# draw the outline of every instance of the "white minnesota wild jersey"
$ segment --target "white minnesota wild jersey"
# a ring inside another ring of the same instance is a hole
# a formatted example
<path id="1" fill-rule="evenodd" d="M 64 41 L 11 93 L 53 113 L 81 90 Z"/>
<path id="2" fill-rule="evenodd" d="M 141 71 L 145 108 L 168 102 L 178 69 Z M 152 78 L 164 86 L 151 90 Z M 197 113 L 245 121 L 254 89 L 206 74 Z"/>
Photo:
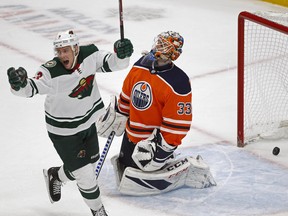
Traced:
<path id="1" fill-rule="evenodd" d="M 73 70 L 66 70 L 57 57 L 40 66 L 40 67 L 34 78 L 29 78 L 26 87 L 17 91 L 11 90 L 15 95 L 27 97 L 32 97 L 37 94 L 47 94 L 45 102 L 45 113 L 47 129 L 50 133 L 61 135 L 72 135 L 88 128 L 96 121 L 98 116 L 104 111 L 104 106 L 96 81 L 95 76 L 96 72 L 109 72 L 124 69 L 129 65 L 129 58 L 119 59 L 116 54 L 100 50 L 94 45 L 90 45 L 86 46 L 80 46 L 80 50 L 77 63 Z"/>

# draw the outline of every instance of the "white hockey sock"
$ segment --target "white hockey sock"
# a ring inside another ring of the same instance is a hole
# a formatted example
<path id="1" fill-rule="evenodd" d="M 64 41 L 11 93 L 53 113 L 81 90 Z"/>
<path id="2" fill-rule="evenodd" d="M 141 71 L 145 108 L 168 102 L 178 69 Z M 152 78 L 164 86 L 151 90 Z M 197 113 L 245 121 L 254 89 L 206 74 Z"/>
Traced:
<path id="1" fill-rule="evenodd" d="M 67 181 L 71 181 L 71 179 L 69 179 L 65 173 L 64 168 L 64 166 L 62 165 L 59 170 L 58 173 L 59 178 L 62 183 L 69 182 Z M 72 174 L 71 175 L 72 177 Z"/>

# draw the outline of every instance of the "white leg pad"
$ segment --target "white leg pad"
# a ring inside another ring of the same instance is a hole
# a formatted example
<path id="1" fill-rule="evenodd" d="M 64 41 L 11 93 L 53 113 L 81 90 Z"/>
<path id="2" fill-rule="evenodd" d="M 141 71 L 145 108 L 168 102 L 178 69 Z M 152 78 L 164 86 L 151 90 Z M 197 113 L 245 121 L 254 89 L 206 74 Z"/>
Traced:
<path id="1" fill-rule="evenodd" d="M 116 185 L 119 186 L 120 184 L 121 179 L 123 174 L 124 169 L 120 167 L 122 166 L 120 165 L 119 160 L 118 158 L 120 157 L 117 155 L 113 156 L 111 159 L 111 163 L 113 167 L 115 175 L 116 181 Z"/>
<path id="2" fill-rule="evenodd" d="M 142 170 L 129 167 L 124 170 L 119 163 L 118 159 L 118 155 L 111 158 L 111 162 L 113 166 L 116 178 L 116 182 L 119 192 L 123 194 L 137 196 L 142 196 L 153 195 L 162 193 L 166 192 L 185 186 L 196 188 L 200 189 L 205 188 L 212 186 L 216 186 L 216 183 L 210 171 L 209 167 L 203 160 L 200 155 L 195 158 L 189 157 L 181 158 L 170 163 L 162 169 L 157 171 L 149 172 L 143 172 Z"/>
<path id="3" fill-rule="evenodd" d="M 119 185 L 119 189 L 120 193 L 128 195 L 140 196 L 153 195 L 162 193 L 170 191 L 181 187 L 185 185 L 187 175 L 189 170 L 190 164 L 187 158 L 183 158 L 175 161 L 171 163 L 164 168 L 158 171 L 148 172 L 144 172 L 141 170 L 129 167 L 125 169 L 121 180 Z"/>
<path id="4" fill-rule="evenodd" d="M 186 179 L 185 185 L 189 187 L 196 188 L 200 189 L 205 188 L 212 186 L 216 186 L 216 183 L 210 171 L 210 169 L 208 165 L 203 161 L 202 157 L 198 155 L 196 158 L 196 159 L 192 157 L 187 157 L 187 158 L 191 165 Z"/>

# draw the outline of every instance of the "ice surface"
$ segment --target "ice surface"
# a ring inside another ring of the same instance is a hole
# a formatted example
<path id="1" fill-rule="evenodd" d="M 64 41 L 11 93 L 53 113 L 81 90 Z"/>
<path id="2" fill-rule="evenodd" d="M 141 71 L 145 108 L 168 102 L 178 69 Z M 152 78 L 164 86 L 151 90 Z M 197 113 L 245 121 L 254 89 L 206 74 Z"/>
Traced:
<path id="1" fill-rule="evenodd" d="M 256 143 L 241 149 L 236 147 L 236 97 L 237 17 L 240 11 L 283 11 L 287 12 L 287 8 L 255 0 L 204 0 L 200 1 L 190 0 L 173 1 L 169 0 L 124 0 L 124 35 L 133 41 L 135 51 L 131 59 L 131 64 L 139 58 L 142 50 L 149 50 L 156 35 L 162 31 L 171 30 L 180 32 L 185 39 L 183 53 L 175 63 L 186 71 L 191 80 L 193 91 L 193 127 L 178 150 L 182 155 L 189 154 L 195 155 L 200 154 L 210 166 L 218 186 L 201 190 L 186 188 L 160 195 L 148 197 L 138 197 L 122 196 L 117 192 L 111 164 L 109 159 L 119 151 L 121 138 L 115 138 L 99 178 L 99 182 L 103 201 L 110 216 L 146 216 L 150 215 L 167 216 L 210 215 L 214 216 L 239 215 L 288 215 L 288 141 Z M 1 100 L 0 113 L 1 128 L 0 133 L 1 152 L 0 163 L 0 216 L 77 216 L 91 215 L 84 203 L 74 183 L 67 183 L 63 188 L 63 194 L 61 202 L 51 205 L 48 198 L 41 169 L 62 164 L 47 135 L 44 117 L 44 96 L 39 96 L 29 99 L 15 97 L 10 92 L 6 72 L 10 66 L 26 68 L 30 77 L 35 74 L 39 65 L 53 57 L 52 40 L 56 32 L 68 28 L 77 29 L 82 43 L 95 42 L 100 49 L 112 50 L 112 45 L 119 37 L 118 1 L 106 0 L 67 1 L 1 0 L 0 7 L 0 77 Z M 127 69 L 119 72 L 107 74 L 96 74 L 103 100 L 107 106 L 111 94 L 119 94 Z M 277 144 L 281 149 L 280 155 L 274 156 L 271 152 Z M 104 145 L 105 139 L 100 138 L 100 144 Z"/>

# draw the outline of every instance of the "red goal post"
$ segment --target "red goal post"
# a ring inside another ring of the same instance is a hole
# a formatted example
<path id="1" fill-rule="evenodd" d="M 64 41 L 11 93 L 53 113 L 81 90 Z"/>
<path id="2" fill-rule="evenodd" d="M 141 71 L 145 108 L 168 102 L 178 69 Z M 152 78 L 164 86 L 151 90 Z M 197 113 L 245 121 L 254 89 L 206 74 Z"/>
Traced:
<path id="1" fill-rule="evenodd" d="M 281 129 L 288 128 L 288 13 L 266 12 L 262 12 L 252 13 L 244 11 L 239 14 L 238 19 L 238 78 L 237 124 L 237 144 L 240 148 L 253 141 L 268 137 L 273 137 L 277 139 L 283 137 L 283 132 L 277 132 Z M 284 135 L 288 135 L 287 130 Z"/>

